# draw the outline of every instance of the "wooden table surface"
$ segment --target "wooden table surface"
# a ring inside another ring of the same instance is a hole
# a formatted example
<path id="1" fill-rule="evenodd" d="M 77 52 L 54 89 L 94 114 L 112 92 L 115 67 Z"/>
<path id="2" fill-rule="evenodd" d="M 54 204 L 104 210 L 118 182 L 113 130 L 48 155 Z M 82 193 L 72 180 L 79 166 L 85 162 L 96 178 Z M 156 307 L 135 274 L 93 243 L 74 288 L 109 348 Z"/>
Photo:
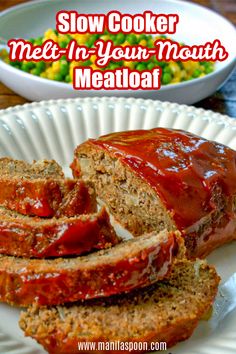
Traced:
<path id="1" fill-rule="evenodd" d="M 236 69 L 231 76 L 221 89 L 211 96 L 206 99 L 201 101 L 196 104 L 197 107 L 201 107 L 206 109 L 210 109 L 214 111 L 229 115 L 236 118 Z M 236 0 L 193 0 L 191 1 L 208 7 L 221 14 L 226 17 L 236 25 Z M 28 101 L 19 96 L 2 84 L 0 82 L 0 109 L 1 109 L 18 104 L 22 104 Z M 17 4 L 25 2 L 25 0 L 0 0 L 0 11 Z"/>

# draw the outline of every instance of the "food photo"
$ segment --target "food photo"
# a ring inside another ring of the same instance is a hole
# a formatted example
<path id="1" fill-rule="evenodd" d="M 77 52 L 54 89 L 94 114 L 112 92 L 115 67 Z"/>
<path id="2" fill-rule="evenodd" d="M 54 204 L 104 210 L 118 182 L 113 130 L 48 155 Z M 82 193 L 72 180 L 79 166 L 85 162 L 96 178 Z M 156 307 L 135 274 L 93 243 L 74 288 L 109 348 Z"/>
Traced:
<path id="1" fill-rule="evenodd" d="M 236 6 L 233 0 L 209 0 L 118 1 L 114 3 L 106 1 L 20 0 L 0 1 L 0 354 L 152 353 L 173 354 L 232 354 L 236 352 L 236 135 Z"/>

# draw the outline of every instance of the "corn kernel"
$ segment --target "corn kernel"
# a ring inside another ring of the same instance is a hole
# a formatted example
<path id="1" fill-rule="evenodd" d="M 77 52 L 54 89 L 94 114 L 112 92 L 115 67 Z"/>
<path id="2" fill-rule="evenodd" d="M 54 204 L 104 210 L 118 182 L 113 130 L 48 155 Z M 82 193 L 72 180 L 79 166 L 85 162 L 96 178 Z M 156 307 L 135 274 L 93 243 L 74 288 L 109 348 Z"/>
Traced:
<path id="1" fill-rule="evenodd" d="M 60 71 L 60 62 L 58 61 L 54 62 L 52 64 L 52 72 L 55 73 L 59 73 Z"/>
<path id="2" fill-rule="evenodd" d="M 59 34 L 58 37 L 60 40 L 61 41 L 67 41 L 68 39 L 67 35 L 63 34 Z"/>
<path id="3" fill-rule="evenodd" d="M 174 77 L 171 81 L 171 83 L 175 84 L 173 83 L 179 83 L 181 81 L 180 78 L 181 77 Z"/>
<path id="4" fill-rule="evenodd" d="M 49 30 L 45 31 L 44 36 L 45 38 L 50 36 L 53 31 L 52 29 L 47 29 Z"/>
<path id="5" fill-rule="evenodd" d="M 42 72 L 40 75 L 40 77 L 45 78 L 47 78 L 47 73 L 46 72 Z"/>
<path id="6" fill-rule="evenodd" d="M 169 66 L 171 70 L 171 72 L 172 72 L 174 76 L 180 76 L 181 69 L 180 69 L 179 65 L 175 62 L 171 61 L 170 63 L 169 61 Z"/>
<path id="7" fill-rule="evenodd" d="M 72 61 L 70 64 L 69 73 L 72 80 L 73 76 L 73 71 L 74 67 L 80 66 L 82 62 L 78 61 L 79 62 L 75 61 Z"/>
<path id="8" fill-rule="evenodd" d="M 49 72 L 48 74 L 47 72 L 47 78 L 51 80 L 55 79 L 54 78 L 54 73 L 53 72 Z"/>
<path id="9" fill-rule="evenodd" d="M 92 63 L 96 63 L 95 62 L 97 58 L 97 56 L 96 55 L 92 55 L 90 58 L 90 60 Z"/>
<path id="10" fill-rule="evenodd" d="M 95 70 L 100 69 L 94 64 L 93 63 L 90 67 L 93 69 L 91 70 Z"/>
<path id="11" fill-rule="evenodd" d="M 182 63 L 183 65 L 183 66 L 187 72 L 191 75 L 192 75 L 193 71 L 198 68 L 199 68 L 199 63 L 197 62 L 191 61 L 187 61 Z"/>
<path id="12" fill-rule="evenodd" d="M 109 40 L 110 39 L 109 35 L 103 35 L 99 38 L 105 41 Z"/>
<path id="13" fill-rule="evenodd" d="M 127 67 L 131 69 L 132 71 L 135 67 L 135 66 L 134 62 L 128 61 L 124 61 L 124 63 L 123 63 L 125 67 Z"/>
<path id="14" fill-rule="evenodd" d="M 187 74 L 185 70 L 181 70 L 180 75 L 181 79 L 184 80 L 187 78 Z"/>
<path id="15" fill-rule="evenodd" d="M 127 41 L 126 41 L 122 44 L 120 45 L 122 46 L 129 46 L 131 44 Z"/>
<path id="16" fill-rule="evenodd" d="M 52 41 L 58 42 L 58 38 L 54 31 L 52 29 L 48 29 L 45 33 L 44 35 L 43 42 L 44 42 L 49 39 L 54 40 Z"/>
<path id="17" fill-rule="evenodd" d="M 90 35 L 91 34 L 73 34 L 70 36 L 76 40 L 78 44 L 83 45 L 85 44 Z"/>
<path id="18" fill-rule="evenodd" d="M 140 41 L 139 44 L 139 45 L 144 46 L 148 45 L 147 44 L 147 41 L 144 39 Z"/>

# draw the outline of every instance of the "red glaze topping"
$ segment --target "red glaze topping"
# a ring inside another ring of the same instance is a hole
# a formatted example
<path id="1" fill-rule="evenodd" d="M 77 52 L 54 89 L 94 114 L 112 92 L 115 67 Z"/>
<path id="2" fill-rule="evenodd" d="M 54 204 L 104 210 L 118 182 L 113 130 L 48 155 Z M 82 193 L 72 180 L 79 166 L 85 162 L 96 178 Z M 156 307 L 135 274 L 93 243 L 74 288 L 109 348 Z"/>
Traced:
<path id="1" fill-rule="evenodd" d="M 0 186 L 0 205 L 25 215 L 29 215 L 42 217 L 65 216 L 72 216 L 89 213 L 96 211 L 96 196 L 84 182 L 72 179 L 67 179 L 60 181 L 48 179 L 36 181 L 34 180 L 2 179 Z"/>
<path id="2" fill-rule="evenodd" d="M 104 261 L 97 265 L 93 263 L 91 267 L 88 261 L 87 266 L 77 268 L 75 264 L 70 266 L 65 264 L 63 267 L 54 267 L 53 264 L 46 266 L 38 262 L 46 262 L 45 260 L 39 261 L 29 260 L 28 265 L 19 266 L 19 270 L 9 271 L 7 260 L 1 262 L 0 267 L 0 300 L 15 304 L 22 306 L 27 306 L 36 301 L 40 305 L 55 305 L 85 299 L 89 299 L 110 296 L 110 295 L 125 292 L 140 287 L 149 285 L 165 277 L 170 270 L 174 257 L 178 251 L 178 245 L 174 234 L 170 233 L 167 240 L 149 246 L 133 255 L 128 255 L 116 262 Z"/>
<path id="3" fill-rule="evenodd" d="M 192 259 L 199 258 L 205 258 L 216 248 L 226 243 L 236 239 L 236 216 L 232 217 L 232 213 L 226 212 L 218 216 L 205 228 L 199 236 L 198 231 L 191 230 L 191 226 L 186 232 L 185 239 L 185 243 L 187 250 L 187 257 Z"/>
<path id="4" fill-rule="evenodd" d="M 41 219 L 33 218 L 29 221 L 23 219 L 0 217 L 0 253 L 10 255 L 24 257 L 33 257 L 38 258 L 53 257 L 73 255 L 79 255 L 95 249 L 103 249 L 116 244 L 120 241 L 119 240 L 110 224 L 108 215 L 104 208 L 97 215 L 91 216 L 84 215 L 83 218 L 63 219 L 64 220 L 57 219 L 43 222 Z"/>
<path id="5" fill-rule="evenodd" d="M 18 181 L 18 179 L 2 179 L 0 189 L 0 204 L 10 209 L 21 213 L 27 215 L 34 215 L 42 217 L 50 217 L 54 215 L 54 208 L 58 207 L 62 200 L 62 194 L 60 189 L 60 185 L 56 182 L 52 181 L 44 181 L 42 180 L 36 184 L 34 180 L 23 180 Z"/>
<path id="6" fill-rule="evenodd" d="M 76 215 L 87 214 L 96 212 L 97 210 L 96 194 L 93 188 L 87 185 L 82 180 L 78 180 L 72 190 L 66 195 L 65 195 L 61 204 L 55 215 L 57 217 L 63 216 L 72 217 Z"/>
<path id="7" fill-rule="evenodd" d="M 128 166 L 154 189 L 170 212 L 178 228 L 183 230 L 193 224 L 211 212 L 217 209 L 217 204 L 216 187 L 222 189 L 225 194 L 229 196 L 236 194 L 236 152 L 229 148 L 219 143 L 213 142 L 187 132 L 179 130 L 160 128 L 156 128 L 151 130 L 145 130 L 129 131 L 107 135 L 95 140 L 91 139 L 90 143 L 107 150 Z"/>

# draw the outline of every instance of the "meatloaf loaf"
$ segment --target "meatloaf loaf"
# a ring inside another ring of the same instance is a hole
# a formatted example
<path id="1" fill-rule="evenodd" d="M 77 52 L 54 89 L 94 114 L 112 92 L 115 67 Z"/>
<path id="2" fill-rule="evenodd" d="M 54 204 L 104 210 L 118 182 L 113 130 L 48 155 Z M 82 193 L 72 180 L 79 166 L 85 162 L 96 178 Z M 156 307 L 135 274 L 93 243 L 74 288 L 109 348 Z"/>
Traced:
<path id="1" fill-rule="evenodd" d="M 80 176 L 95 183 L 98 196 L 108 206 L 110 211 L 119 222 L 136 236 L 146 232 L 165 229 L 172 230 L 178 229 L 182 231 L 187 249 L 189 258 L 204 257 L 217 247 L 236 238 L 236 152 L 223 145 L 180 130 L 160 128 L 149 130 L 129 131 L 107 135 L 96 139 L 91 139 L 76 148 L 72 168 L 74 176 Z"/>
<path id="2" fill-rule="evenodd" d="M 0 158 L 0 205 L 26 215 L 35 215 L 41 217 L 51 217 L 57 215 L 71 216 L 77 214 L 87 213 L 96 211 L 96 201 L 94 191 L 90 184 L 88 187 L 84 182 L 71 179 L 65 179 L 64 175 L 60 166 L 54 161 L 41 160 L 30 164 L 26 162 L 7 158 Z"/>
<path id="3" fill-rule="evenodd" d="M 149 285 L 160 279 L 164 278 L 169 272 L 173 264 L 176 257 L 180 257 L 182 253 L 181 241 L 176 233 L 163 231 L 159 234 L 153 233 L 129 240 L 121 243 L 111 248 L 93 253 L 85 256 L 74 258 L 56 258 L 51 260 L 39 259 L 30 259 L 4 256 L 0 256 L 0 301 L 4 301 L 12 305 L 27 306 L 35 302 L 41 305 L 55 305 L 79 300 L 106 296 L 131 290 L 135 288 Z"/>
<path id="4" fill-rule="evenodd" d="M 26 335 L 35 338 L 51 354 L 75 354 L 83 351 L 81 344 L 91 342 L 98 343 L 102 341 L 105 347 L 106 342 L 124 342 L 146 342 L 140 352 L 152 351 L 151 342 L 166 342 L 168 348 L 179 342 L 190 337 L 198 322 L 211 306 L 216 295 L 219 279 L 214 269 L 202 261 L 194 263 L 184 260 L 177 262 L 169 278 L 158 282 L 148 288 L 136 290 L 128 294 L 109 297 L 111 298 L 90 300 L 83 303 L 71 304 L 63 306 L 37 308 L 35 305 L 29 308 L 26 312 L 22 312 L 19 323 Z M 95 353 L 107 353 L 103 346 L 97 346 Z M 121 349 L 120 353 L 137 352 L 130 344 L 130 351 Z M 108 353 L 119 353 L 113 348 Z"/>
<path id="5" fill-rule="evenodd" d="M 0 254 L 32 258 L 42 258 L 75 255 L 79 255 L 97 249 L 104 249 L 112 246 L 118 243 L 119 239 L 115 233 L 110 223 L 108 214 L 104 207 L 98 214 L 87 214 L 75 216 L 70 218 L 66 217 L 46 219 L 24 216 L 13 211 L 9 211 L 0 206 Z"/>

